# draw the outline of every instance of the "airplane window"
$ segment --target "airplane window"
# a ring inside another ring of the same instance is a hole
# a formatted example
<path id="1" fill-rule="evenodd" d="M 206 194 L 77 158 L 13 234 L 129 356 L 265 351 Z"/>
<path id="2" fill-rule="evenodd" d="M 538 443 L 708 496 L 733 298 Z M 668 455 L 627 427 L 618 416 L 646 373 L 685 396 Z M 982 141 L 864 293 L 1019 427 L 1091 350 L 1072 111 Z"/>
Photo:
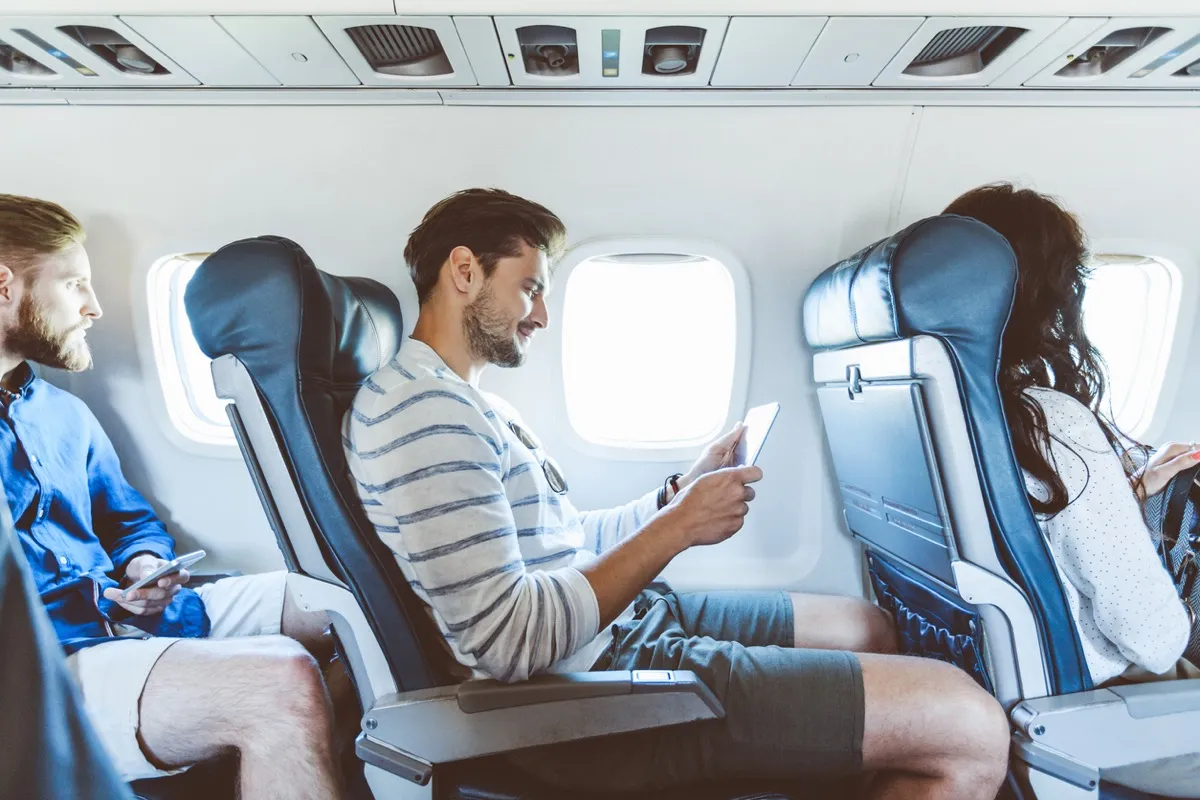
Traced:
<path id="1" fill-rule="evenodd" d="M 657 449 L 697 445 L 719 433 L 729 412 L 734 385 L 739 336 L 735 281 L 728 267 L 704 255 L 638 254 L 596 256 L 582 261 L 571 270 L 565 288 L 562 353 L 565 390 L 569 422 L 584 441 L 607 447 Z"/>
<path id="2" fill-rule="evenodd" d="M 1180 297 L 1180 272 L 1174 264 L 1161 258 L 1122 254 L 1098 254 L 1090 265 L 1093 270 L 1084 299 L 1084 323 L 1087 334 L 1107 363 L 1109 380 L 1106 408 L 1126 434 L 1137 437 L 1148 428 L 1160 394 L 1174 336 Z"/>
<path id="3" fill-rule="evenodd" d="M 189 439 L 206 444 L 232 445 L 236 443 L 232 429 L 225 412 L 225 401 L 217 397 L 210 370 L 211 360 L 202 353 L 192 333 L 184 302 L 184 292 L 188 283 L 207 254 L 181 254 L 163 258 L 153 265 L 148 276 L 148 303 L 154 353 L 169 416 L 176 429 Z"/>

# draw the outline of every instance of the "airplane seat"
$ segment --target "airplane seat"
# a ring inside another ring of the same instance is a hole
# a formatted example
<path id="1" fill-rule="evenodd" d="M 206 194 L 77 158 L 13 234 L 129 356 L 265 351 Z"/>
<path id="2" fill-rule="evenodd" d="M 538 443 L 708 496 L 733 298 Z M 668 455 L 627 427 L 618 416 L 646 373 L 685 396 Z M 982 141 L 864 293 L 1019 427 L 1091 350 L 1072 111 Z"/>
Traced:
<path id="1" fill-rule="evenodd" d="M 810 286 L 803 304 L 803 333 L 812 350 L 817 395 L 847 529 L 863 546 L 875 600 L 896 619 L 903 653 L 946 660 L 966 670 L 1009 710 L 1013 729 L 1012 777 L 1020 794 L 1037 798 L 1146 797 L 1120 783 L 1141 765 L 1192 753 L 1200 719 L 1200 681 L 1099 688 L 1092 685 L 1080 643 L 1048 546 L 1027 500 L 1022 473 L 1016 462 L 997 384 L 1000 345 L 1013 301 L 1017 276 L 1015 257 L 1005 238 L 977 220 L 945 215 L 922 220 L 825 270 Z"/>
<path id="2" fill-rule="evenodd" d="M 185 304 L 199 347 L 210 358 L 217 395 L 232 401 L 226 412 L 289 570 L 288 587 L 303 608 L 327 610 L 364 710 L 356 750 L 375 798 L 454 798 L 458 800 L 529 800 L 564 796 L 512 769 L 498 755 L 519 749 L 721 717 L 724 709 L 691 672 L 605 672 L 539 676 L 519 684 L 454 678 L 452 658 L 433 622 L 365 516 L 343 456 L 340 423 L 358 389 L 398 350 L 402 334 L 401 310 L 393 294 L 383 285 L 364 278 L 342 278 L 320 271 L 296 243 L 279 237 L 258 237 L 228 244 L 203 261 L 186 289 Z M 779 792 L 741 783 L 682 788 L 679 797 L 725 800 L 749 797 L 785 800 L 824 796 L 825 787 L 814 784 Z M 645 797 L 668 798 L 672 792 L 653 792 Z"/>

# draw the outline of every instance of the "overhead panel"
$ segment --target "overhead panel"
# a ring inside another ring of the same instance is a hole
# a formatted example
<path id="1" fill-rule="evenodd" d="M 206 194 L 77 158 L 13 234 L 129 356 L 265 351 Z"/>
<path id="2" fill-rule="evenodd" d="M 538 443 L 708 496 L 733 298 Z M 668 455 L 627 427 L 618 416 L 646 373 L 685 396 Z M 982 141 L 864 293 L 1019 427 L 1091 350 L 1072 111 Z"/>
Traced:
<path id="1" fill-rule="evenodd" d="M 495 24 L 514 85 L 539 87 L 680 88 L 707 86 L 711 80 L 728 21 L 727 17 L 495 17 Z"/>
<path id="2" fill-rule="evenodd" d="M 157 16 L 153 17 L 122 17 L 123 21 L 169 55 L 203 85 L 217 87 L 277 86 L 280 82 L 222 28 L 214 18 L 206 16 Z"/>
<path id="3" fill-rule="evenodd" d="M 1200 20 L 1175 18 L 1112 18 L 1070 48 L 1061 53 L 1023 84 L 1032 87 L 1105 89 L 1174 86 L 1170 78 L 1179 77 L 1184 88 L 1190 85 L 1184 75 L 1163 75 L 1167 68 L 1185 57 L 1200 41 L 1194 39 L 1200 32 Z M 1175 72 L 1188 66 L 1178 64 Z"/>
<path id="4" fill-rule="evenodd" d="M 1004 17 L 934 17 L 926 20 L 873 82 L 874 86 L 904 88 L 939 88 L 984 87 L 990 84 L 1066 22 L 1066 18 Z"/>
<path id="5" fill-rule="evenodd" d="M 992 88 L 1019 88 L 1029 79 L 1043 70 L 1048 64 L 1066 53 L 1073 53 L 1075 45 L 1109 21 L 1106 17 L 1079 17 L 1070 19 L 988 85 Z"/>
<path id="6" fill-rule="evenodd" d="M 0 68 L 7 72 L 6 79 L 13 85 L 27 86 L 98 87 L 131 86 L 150 88 L 195 85 L 198 81 L 161 51 L 123 22 L 113 16 L 80 16 L 40 17 L 0 17 Z"/>
<path id="7" fill-rule="evenodd" d="M 218 23 L 251 55 L 279 81 L 287 87 L 318 87 L 359 86 L 360 82 L 312 19 L 304 16 L 225 16 L 217 18 Z"/>
<path id="8" fill-rule="evenodd" d="M 1171 88 L 1194 89 L 1200 88 L 1200 29 L 1191 37 L 1130 75 L 1129 81 L 1130 85 L 1145 86 L 1157 88 Z"/>
<path id="9" fill-rule="evenodd" d="M 826 23 L 827 17 L 735 17 L 730 20 L 710 85 L 722 87 L 781 87 L 789 85 Z"/>
<path id="10" fill-rule="evenodd" d="M 370 86 L 409 87 L 477 86 L 476 78 L 450 16 L 350 16 L 346 17 L 314 17 L 315 21 L 338 52 L 363 84 Z"/>
<path id="11" fill-rule="evenodd" d="M 454 23 L 479 85 L 486 87 L 504 87 L 512 85 L 493 19 L 488 16 L 456 16 Z"/>
<path id="12" fill-rule="evenodd" d="M 792 81 L 793 86 L 824 87 L 858 87 L 869 86 L 926 20 L 922 17 L 836 17 L 829 20 Z"/>

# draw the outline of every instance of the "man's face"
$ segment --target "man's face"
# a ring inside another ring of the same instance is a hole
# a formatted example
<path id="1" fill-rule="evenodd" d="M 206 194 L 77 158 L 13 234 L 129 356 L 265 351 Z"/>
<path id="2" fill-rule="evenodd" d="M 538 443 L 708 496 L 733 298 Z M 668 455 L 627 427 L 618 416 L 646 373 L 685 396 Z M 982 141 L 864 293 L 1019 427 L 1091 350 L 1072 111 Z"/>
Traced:
<path id="1" fill-rule="evenodd" d="M 3 343 L 10 353 L 47 366 L 72 371 L 81 371 L 91 367 L 92 359 L 86 339 L 86 329 L 103 313 L 92 288 L 90 263 L 82 245 L 74 245 L 56 254 L 45 256 L 22 272 L 15 316 L 7 322 Z"/>
<path id="2" fill-rule="evenodd" d="M 521 253 L 516 257 L 500 259 L 491 275 L 485 281 L 477 296 L 464 310 L 463 322 L 469 345 L 474 355 L 500 367 L 518 367 L 523 363 L 535 332 L 547 326 L 549 320 L 544 298 L 550 281 L 546 253 L 523 242 Z"/>

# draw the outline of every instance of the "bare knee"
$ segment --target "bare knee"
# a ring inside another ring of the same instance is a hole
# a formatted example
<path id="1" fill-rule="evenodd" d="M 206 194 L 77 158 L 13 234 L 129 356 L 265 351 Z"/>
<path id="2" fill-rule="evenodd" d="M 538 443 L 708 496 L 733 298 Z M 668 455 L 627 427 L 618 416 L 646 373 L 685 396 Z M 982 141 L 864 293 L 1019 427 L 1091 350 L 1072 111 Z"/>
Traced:
<path id="1" fill-rule="evenodd" d="M 301 644 L 287 637 L 265 637 L 255 652 L 245 655 L 236 667 L 246 682 L 248 697 L 247 709 L 258 721 L 247 733 L 249 739 L 262 740 L 277 730 L 293 737 L 301 730 L 325 731 L 328 726 L 329 710 L 327 692 L 318 662 Z"/>
<path id="2" fill-rule="evenodd" d="M 316 659 L 305 647 L 295 640 L 285 637 L 279 637 L 279 641 L 273 643 L 268 653 L 264 654 L 266 670 L 272 680 L 272 694 L 288 698 L 288 705 L 298 713 L 307 715 L 317 707 L 324 713 L 327 694 L 320 666 Z"/>
<path id="3" fill-rule="evenodd" d="M 955 667 L 946 671 L 955 677 L 946 681 L 946 699 L 939 716 L 946 733 L 949 777 L 962 786 L 991 786 L 998 790 L 1007 772 L 1011 733 L 1007 717 L 999 703 L 964 672 Z"/>
<path id="4" fill-rule="evenodd" d="M 966 673 L 956 667 L 938 661 L 900 656 L 859 654 L 864 684 L 865 718 L 863 745 L 864 767 L 923 782 L 926 796 L 943 798 L 994 798 L 1006 775 L 1009 740 L 1008 718 L 999 704 Z"/>

